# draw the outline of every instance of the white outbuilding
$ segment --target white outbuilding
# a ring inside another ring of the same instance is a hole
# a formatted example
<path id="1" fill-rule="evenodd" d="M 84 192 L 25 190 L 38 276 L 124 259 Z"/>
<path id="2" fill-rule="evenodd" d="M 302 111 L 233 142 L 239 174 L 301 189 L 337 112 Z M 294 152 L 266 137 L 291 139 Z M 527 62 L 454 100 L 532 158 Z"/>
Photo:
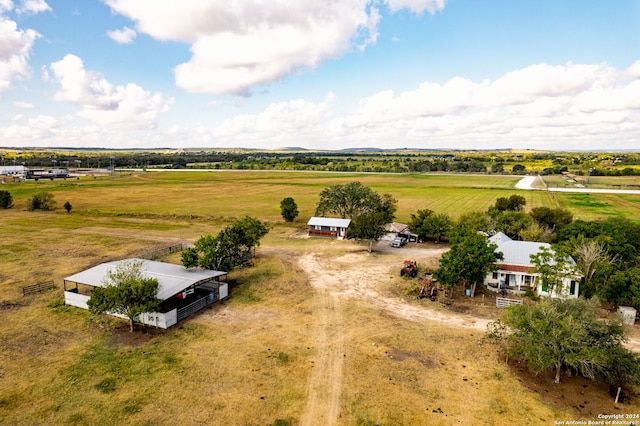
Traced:
<path id="1" fill-rule="evenodd" d="M 65 304 L 82 308 L 88 309 L 87 303 L 91 296 L 92 290 L 96 287 L 105 287 L 109 271 L 115 271 L 119 265 L 129 262 L 141 262 L 141 270 L 144 277 L 157 279 L 159 283 L 158 298 L 162 301 L 159 312 L 143 314 L 137 321 L 145 324 L 166 329 L 192 314 L 219 300 L 223 300 L 229 296 L 228 285 L 225 281 L 227 272 L 209 270 L 198 268 L 186 268 L 180 265 L 142 259 L 127 259 L 103 263 L 65 278 L 64 285 Z"/>

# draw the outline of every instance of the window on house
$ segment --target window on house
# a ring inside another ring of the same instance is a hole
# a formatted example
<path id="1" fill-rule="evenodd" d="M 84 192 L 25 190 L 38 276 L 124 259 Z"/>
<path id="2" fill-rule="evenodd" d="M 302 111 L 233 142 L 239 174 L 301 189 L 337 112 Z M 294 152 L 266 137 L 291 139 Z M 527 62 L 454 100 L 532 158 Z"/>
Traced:
<path id="1" fill-rule="evenodd" d="M 323 228 L 319 225 L 315 225 L 314 228 L 314 229 L 319 231 L 320 230 Z"/>
<path id="2" fill-rule="evenodd" d="M 570 283 L 570 293 L 571 295 L 575 295 L 576 293 L 577 282 L 573 280 Z"/>
<path id="3" fill-rule="evenodd" d="M 330 229 L 330 231 L 335 232 L 337 231 L 337 227 L 333 226 L 331 226 Z"/>
<path id="4" fill-rule="evenodd" d="M 533 277 L 530 275 L 524 275 L 524 285 L 529 286 L 531 286 L 533 282 Z"/>
<path id="5" fill-rule="evenodd" d="M 493 272 L 492 277 L 492 279 L 497 280 L 498 278 L 498 272 Z"/>

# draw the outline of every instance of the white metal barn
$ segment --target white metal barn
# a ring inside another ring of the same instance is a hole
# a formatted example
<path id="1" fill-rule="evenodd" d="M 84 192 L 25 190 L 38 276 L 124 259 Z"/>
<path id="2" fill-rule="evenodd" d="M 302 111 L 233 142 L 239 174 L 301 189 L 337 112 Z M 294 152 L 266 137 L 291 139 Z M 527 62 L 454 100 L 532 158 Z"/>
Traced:
<path id="1" fill-rule="evenodd" d="M 219 300 L 227 298 L 229 294 L 227 283 L 220 280 L 222 276 L 226 279 L 227 272 L 209 270 L 197 268 L 189 268 L 179 265 L 142 259 L 127 259 L 104 263 L 65 278 L 64 285 L 65 304 L 82 308 L 88 309 L 87 303 L 94 287 L 103 287 L 109 271 L 114 271 L 120 264 L 128 262 L 142 262 L 142 274 L 148 278 L 156 278 L 159 282 L 158 298 L 163 301 L 160 307 L 160 312 L 148 313 L 138 318 L 138 322 L 157 327 L 166 329 L 192 314 Z"/>

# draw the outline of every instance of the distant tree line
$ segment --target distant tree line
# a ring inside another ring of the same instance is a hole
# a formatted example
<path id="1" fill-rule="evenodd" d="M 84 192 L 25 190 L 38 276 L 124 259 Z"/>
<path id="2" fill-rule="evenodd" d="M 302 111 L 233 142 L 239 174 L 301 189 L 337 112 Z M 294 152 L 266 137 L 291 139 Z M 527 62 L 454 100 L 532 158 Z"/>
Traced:
<path id="1" fill-rule="evenodd" d="M 640 163 L 640 153 L 620 153 L 612 154 L 544 152 L 484 151 L 445 151 L 441 150 L 397 151 L 372 150 L 368 151 L 277 151 L 225 150 L 190 150 L 186 151 L 168 150 L 78 150 L 42 151 L 25 149 L 19 152 L 5 155 L 6 160 L 32 168 L 103 168 L 111 166 L 119 168 L 196 168 L 254 170 L 313 170 L 347 172 L 423 173 L 434 172 L 518 174 L 539 173 L 543 175 L 558 174 L 569 171 L 578 175 L 607 176 L 631 176 L 640 175 Z"/>

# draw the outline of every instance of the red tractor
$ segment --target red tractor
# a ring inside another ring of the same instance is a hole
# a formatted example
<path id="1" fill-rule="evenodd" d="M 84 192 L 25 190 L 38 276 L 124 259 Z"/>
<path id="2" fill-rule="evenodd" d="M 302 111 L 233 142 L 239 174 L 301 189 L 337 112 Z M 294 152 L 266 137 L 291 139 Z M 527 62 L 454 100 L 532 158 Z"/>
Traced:
<path id="1" fill-rule="evenodd" d="M 412 278 L 416 277 L 418 273 L 418 270 L 417 265 L 415 261 L 409 261 L 404 261 L 404 265 L 400 272 L 400 276 L 402 277 L 406 275 Z"/>

